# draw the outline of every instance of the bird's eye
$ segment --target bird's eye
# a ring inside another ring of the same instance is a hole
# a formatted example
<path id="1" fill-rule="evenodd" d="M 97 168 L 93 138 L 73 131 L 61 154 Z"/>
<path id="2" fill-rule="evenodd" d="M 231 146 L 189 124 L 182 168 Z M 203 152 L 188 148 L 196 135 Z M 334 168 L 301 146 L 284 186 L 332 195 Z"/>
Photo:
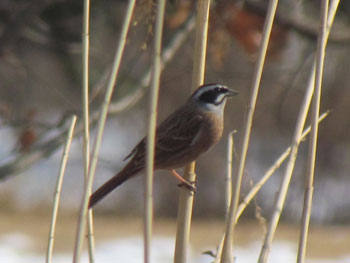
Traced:
<path id="1" fill-rule="evenodd" d="M 226 93 L 227 91 L 227 89 L 225 88 L 219 87 L 217 87 L 215 88 L 216 92 L 221 93 Z"/>

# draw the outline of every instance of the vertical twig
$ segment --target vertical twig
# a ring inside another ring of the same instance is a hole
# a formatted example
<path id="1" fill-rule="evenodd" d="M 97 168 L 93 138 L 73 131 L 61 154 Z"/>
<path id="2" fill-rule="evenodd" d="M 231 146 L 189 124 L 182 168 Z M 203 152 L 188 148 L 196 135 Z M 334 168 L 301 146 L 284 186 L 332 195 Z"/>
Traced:
<path id="1" fill-rule="evenodd" d="M 113 63 L 113 67 L 110 79 L 105 96 L 101 109 L 100 117 L 98 123 L 97 133 L 92 153 L 92 157 L 89 166 L 89 171 L 86 185 L 85 185 L 83 197 L 79 219 L 75 245 L 73 259 L 74 263 L 80 262 L 80 258 L 82 250 L 84 233 L 86 225 L 86 220 L 88 207 L 89 195 L 91 190 L 95 172 L 97 164 L 99 151 L 100 147 L 106 119 L 108 111 L 108 108 L 118 73 L 122 56 L 124 49 L 126 41 L 127 34 L 130 24 L 131 19 L 135 4 L 135 0 L 129 0 L 129 1 L 122 29 L 118 46 Z"/>
<path id="2" fill-rule="evenodd" d="M 159 0 L 157 4 L 157 14 L 155 32 L 153 62 L 153 70 L 151 86 L 150 103 L 150 110 L 149 127 L 147 139 L 147 153 L 146 172 L 145 195 L 144 218 L 144 262 L 149 263 L 151 256 L 150 252 L 151 248 L 152 229 L 153 217 L 153 178 L 154 156 L 154 150 L 156 130 L 157 112 L 157 105 L 158 99 L 161 68 L 161 46 L 164 17 L 165 5 L 165 0 Z"/>
<path id="3" fill-rule="evenodd" d="M 232 200 L 230 206 L 229 217 L 226 223 L 226 231 L 222 254 L 221 263 L 228 263 L 233 262 L 232 243 L 232 237 L 235 224 L 236 212 L 238 205 L 240 194 L 240 190 L 241 184 L 250 137 L 251 130 L 254 112 L 261 78 L 269 40 L 274 19 L 278 2 L 278 0 L 270 0 L 269 3 L 263 30 L 261 43 L 258 56 L 258 60 L 255 66 L 254 73 L 252 80 L 250 100 L 245 117 L 242 144 L 239 153 L 238 165 L 236 171 L 235 181 L 234 186 L 235 188 L 232 196 Z"/>
<path id="4" fill-rule="evenodd" d="M 204 82 L 204 78 L 206 55 L 207 40 L 208 26 L 209 14 L 210 0 L 202 0 L 198 1 L 196 27 L 196 36 L 194 50 L 194 63 L 193 67 L 192 90 L 194 90 Z M 174 261 L 176 263 L 183 263 L 187 262 L 187 257 L 189 242 L 190 227 L 192 214 L 193 198 L 193 193 L 182 187 L 180 190 L 177 227 Z M 184 179 L 190 182 L 194 182 L 196 178 L 195 169 L 195 162 L 194 162 L 185 167 Z"/>
<path id="5" fill-rule="evenodd" d="M 231 132 L 230 132 L 228 136 L 227 157 L 227 161 L 226 182 L 226 187 L 225 196 L 226 194 L 225 203 L 225 219 L 227 222 L 228 218 L 230 205 L 232 194 L 232 168 L 233 164 L 234 146 L 234 135 L 237 131 L 235 130 Z M 222 249 L 225 237 L 225 233 L 224 233 L 220 241 L 219 245 L 217 249 L 217 252 L 214 263 L 219 263 L 221 258 Z"/>
<path id="6" fill-rule="evenodd" d="M 65 145 L 62 157 L 61 162 L 59 173 L 57 179 L 54 196 L 53 205 L 52 216 L 50 226 L 48 242 L 48 245 L 46 257 L 46 263 L 51 263 L 52 261 L 52 255 L 54 243 L 55 225 L 56 227 L 57 216 L 62 186 L 65 170 L 68 158 L 70 148 L 72 140 L 77 117 L 74 114 L 72 117 L 71 123 L 69 128 Z"/>
<path id="7" fill-rule="evenodd" d="M 82 98 L 83 102 L 83 120 L 84 124 L 83 147 L 84 169 L 85 184 L 87 181 L 88 176 L 89 160 L 90 151 L 89 140 L 89 30 L 90 8 L 90 0 L 84 0 L 83 31 L 82 37 L 83 43 L 83 54 L 82 58 L 83 76 L 82 80 L 83 96 Z M 89 262 L 91 263 L 95 262 L 94 257 L 94 246 L 93 223 L 93 217 L 92 210 L 89 210 L 87 219 L 88 225 L 87 229 L 88 231 L 88 246 Z"/>
<path id="8" fill-rule="evenodd" d="M 230 133 L 228 137 L 228 144 L 227 161 L 227 165 L 226 184 L 226 193 L 225 206 L 226 220 L 228 219 L 230 206 L 232 195 L 232 169 L 233 165 L 234 145 L 234 135 L 237 131 L 235 130 L 231 132 Z"/>
<path id="9" fill-rule="evenodd" d="M 328 9 L 329 0 L 323 0 L 321 6 L 320 31 L 318 39 L 318 43 L 316 53 L 316 62 L 315 83 L 312 110 L 312 127 L 309 145 L 309 151 L 307 163 L 307 181 L 305 185 L 304 202 L 301 224 L 301 229 L 299 243 L 297 262 L 301 263 L 305 262 L 306 247 L 309 224 L 311 211 L 313 191 L 313 185 L 316 156 L 318 129 L 318 123 L 320 103 L 324 60 L 326 44 L 326 32 Z"/>
<path id="10" fill-rule="evenodd" d="M 281 185 L 276 197 L 276 201 L 273 209 L 273 213 L 269 222 L 268 230 L 266 234 L 259 258 L 259 263 L 263 263 L 267 262 L 268 256 L 271 248 L 271 244 L 275 233 L 287 193 L 288 188 L 294 167 L 295 161 L 297 155 L 299 143 L 300 143 L 301 131 L 303 128 L 308 110 L 309 108 L 314 86 L 316 61 L 314 59 L 307 88 L 299 113 L 296 126 L 293 137 L 291 151 L 289 159 Z M 330 9 L 328 16 L 326 36 L 326 39 L 328 39 L 329 33 L 334 19 L 338 4 L 339 4 L 339 0 L 334 0 Z"/>

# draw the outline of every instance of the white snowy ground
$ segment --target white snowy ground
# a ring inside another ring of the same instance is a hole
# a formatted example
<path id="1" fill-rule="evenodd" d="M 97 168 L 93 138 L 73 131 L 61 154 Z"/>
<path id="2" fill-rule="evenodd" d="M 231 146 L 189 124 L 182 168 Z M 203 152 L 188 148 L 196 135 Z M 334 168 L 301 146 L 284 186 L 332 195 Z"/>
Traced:
<path id="1" fill-rule="evenodd" d="M 103 242 L 96 247 L 96 262 L 108 263 L 111 262 L 136 263 L 143 262 L 143 241 L 141 236 L 134 236 L 129 238 L 112 240 Z M 0 238 L 0 262 L 9 263 L 33 263 L 45 261 L 45 255 L 39 254 L 32 252 L 33 243 L 30 237 L 20 233 L 6 234 Z M 174 240 L 170 238 L 156 236 L 153 240 L 152 245 L 152 262 L 157 263 L 161 263 L 172 262 L 173 258 Z M 279 242 L 274 244 L 271 253 L 269 263 L 283 263 L 296 262 L 296 249 L 295 245 L 285 242 Z M 236 263 L 244 262 L 245 263 L 256 262 L 259 254 L 260 247 L 260 243 L 253 243 L 246 247 L 235 247 Z M 201 255 L 201 251 L 195 251 L 191 250 L 189 263 L 208 263 L 212 262 L 212 258 L 207 255 Z M 319 259 L 308 259 L 307 263 L 350 263 L 350 252 L 349 250 L 349 255 L 339 258 L 329 259 L 325 260 Z M 71 262 L 72 255 L 68 253 L 64 254 L 54 253 L 53 262 L 58 263 L 62 263 Z M 84 253 L 82 262 L 88 262 L 87 255 L 88 254 Z"/>

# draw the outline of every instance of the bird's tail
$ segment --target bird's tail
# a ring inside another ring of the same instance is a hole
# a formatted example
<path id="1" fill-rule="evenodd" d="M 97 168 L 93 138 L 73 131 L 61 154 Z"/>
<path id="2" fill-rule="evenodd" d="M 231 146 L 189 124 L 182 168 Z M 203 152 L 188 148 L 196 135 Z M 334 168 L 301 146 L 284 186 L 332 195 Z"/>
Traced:
<path id="1" fill-rule="evenodd" d="M 90 197 L 89 204 L 89 208 L 91 208 L 94 206 L 102 199 L 120 185 L 141 170 L 142 169 L 132 169 L 133 164 L 131 162 L 125 166 L 123 170 L 109 180 L 96 190 Z"/>

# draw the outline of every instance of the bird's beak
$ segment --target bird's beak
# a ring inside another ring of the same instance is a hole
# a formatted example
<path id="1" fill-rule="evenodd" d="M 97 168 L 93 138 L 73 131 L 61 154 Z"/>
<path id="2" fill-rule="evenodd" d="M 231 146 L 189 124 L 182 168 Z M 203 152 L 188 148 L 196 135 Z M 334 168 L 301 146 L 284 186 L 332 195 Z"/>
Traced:
<path id="1" fill-rule="evenodd" d="M 232 97 L 238 95 L 239 93 L 239 92 L 234 90 L 228 89 L 228 93 L 226 94 L 228 97 Z"/>

